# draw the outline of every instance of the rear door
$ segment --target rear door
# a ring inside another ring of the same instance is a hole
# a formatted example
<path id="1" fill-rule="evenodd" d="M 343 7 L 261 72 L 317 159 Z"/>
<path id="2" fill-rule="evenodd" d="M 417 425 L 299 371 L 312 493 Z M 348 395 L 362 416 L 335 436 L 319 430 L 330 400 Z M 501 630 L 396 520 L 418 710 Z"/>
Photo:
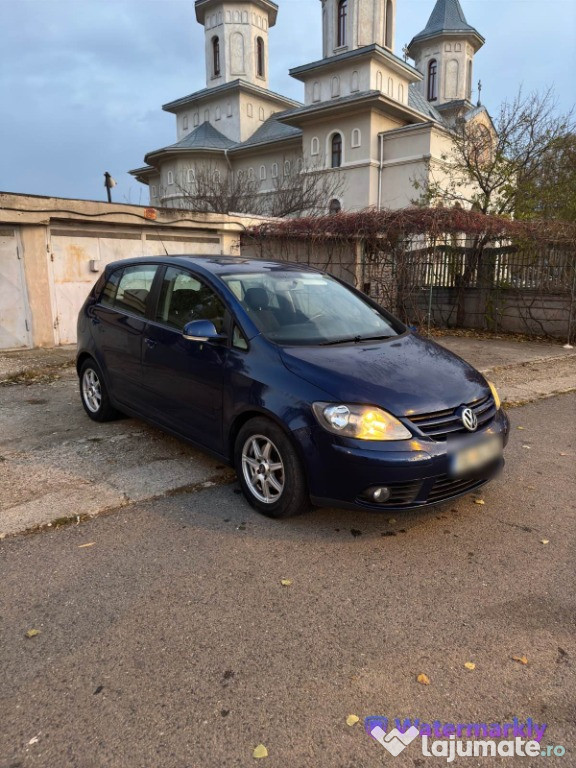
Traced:
<path id="1" fill-rule="evenodd" d="M 211 287 L 191 271 L 180 267 L 167 267 L 162 277 L 157 308 L 144 330 L 142 351 L 144 396 L 148 410 L 154 418 L 174 430 L 219 453 L 223 449 L 222 420 L 223 384 L 228 351 L 226 343 L 197 342 L 184 339 L 182 332 L 186 323 L 199 319 L 211 320 L 219 333 L 223 330 L 226 311 L 224 304 Z"/>
<path id="2" fill-rule="evenodd" d="M 96 346 L 98 360 L 102 366 L 107 383 L 115 399 L 140 410 L 141 404 L 142 376 L 142 342 L 151 289 L 159 265 L 147 264 L 129 266 L 115 270 L 109 277 L 97 304 L 90 311 L 93 335 Z"/>

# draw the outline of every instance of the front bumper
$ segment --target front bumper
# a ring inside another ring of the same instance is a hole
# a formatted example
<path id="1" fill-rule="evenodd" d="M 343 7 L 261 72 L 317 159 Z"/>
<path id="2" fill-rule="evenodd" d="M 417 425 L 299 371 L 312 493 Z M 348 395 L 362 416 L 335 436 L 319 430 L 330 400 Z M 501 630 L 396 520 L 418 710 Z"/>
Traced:
<path id="1" fill-rule="evenodd" d="M 477 489 L 493 478 L 503 466 L 503 458 L 495 461 L 472 474 L 460 477 L 452 477 L 450 471 L 450 459 L 451 443 L 420 438 L 386 444 L 339 438 L 316 426 L 308 430 L 299 430 L 295 435 L 299 440 L 308 470 L 311 501 L 316 505 L 383 511 L 409 509 L 441 503 Z M 506 446 L 509 430 L 509 420 L 501 408 L 487 427 L 461 440 L 463 445 L 469 440 L 499 435 Z M 367 489 L 376 486 L 387 486 L 391 491 L 390 499 L 382 503 L 366 500 L 364 496 Z"/>

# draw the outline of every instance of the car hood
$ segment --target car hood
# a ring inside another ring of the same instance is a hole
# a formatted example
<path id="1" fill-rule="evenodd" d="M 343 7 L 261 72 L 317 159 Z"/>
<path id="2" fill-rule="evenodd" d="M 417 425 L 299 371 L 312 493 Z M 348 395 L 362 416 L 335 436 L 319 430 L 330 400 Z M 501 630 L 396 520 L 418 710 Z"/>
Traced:
<path id="1" fill-rule="evenodd" d="M 470 365 L 440 345 L 410 333 L 396 338 L 377 342 L 366 342 L 319 347 L 286 347 L 281 350 L 282 361 L 290 371 L 332 395 L 336 402 L 367 403 L 383 407 L 398 416 L 439 411 L 468 403 L 486 395 L 487 389 L 484 378 Z"/>

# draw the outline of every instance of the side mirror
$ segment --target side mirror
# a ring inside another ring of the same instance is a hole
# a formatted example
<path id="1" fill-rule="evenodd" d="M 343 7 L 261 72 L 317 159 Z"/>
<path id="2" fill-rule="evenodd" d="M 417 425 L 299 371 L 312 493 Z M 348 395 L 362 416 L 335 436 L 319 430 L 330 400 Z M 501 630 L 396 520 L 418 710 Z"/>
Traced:
<path id="1" fill-rule="evenodd" d="M 221 341 L 227 338 L 225 334 L 218 334 L 212 321 L 208 320 L 196 320 L 185 324 L 183 331 L 183 337 L 188 340 L 201 342 L 212 341 Z"/>

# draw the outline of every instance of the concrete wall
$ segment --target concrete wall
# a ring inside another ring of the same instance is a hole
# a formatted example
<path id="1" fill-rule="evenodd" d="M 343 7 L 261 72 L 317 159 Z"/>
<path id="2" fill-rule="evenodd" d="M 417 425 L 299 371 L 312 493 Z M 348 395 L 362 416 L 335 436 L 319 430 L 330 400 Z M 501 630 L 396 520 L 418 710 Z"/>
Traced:
<path id="1" fill-rule="evenodd" d="M 540 293 L 536 290 L 503 289 L 496 291 L 469 288 L 465 290 L 464 303 L 464 320 L 460 327 L 478 328 L 485 330 L 542 335 L 547 335 L 558 338 L 567 338 L 570 320 L 570 310 L 572 298 L 569 293 Z M 441 327 L 457 327 L 457 290 L 448 288 L 434 288 L 432 294 L 432 307 L 431 318 L 432 324 Z M 414 294 L 415 321 L 425 322 L 428 313 L 429 291 L 423 290 Z M 573 309 L 573 322 L 576 322 L 576 305 Z"/>
<path id="2" fill-rule="evenodd" d="M 156 209 L 156 220 L 146 219 L 144 207 L 0 193 L 0 327 L 0 349 L 20 347 L 46 347 L 75 342 L 77 314 L 90 288 L 108 262 L 137 256 L 187 253 L 191 254 L 238 255 L 239 237 L 245 227 L 257 222 L 254 218 L 195 213 L 192 222 L 188 213 L 172 209 Z"/>

